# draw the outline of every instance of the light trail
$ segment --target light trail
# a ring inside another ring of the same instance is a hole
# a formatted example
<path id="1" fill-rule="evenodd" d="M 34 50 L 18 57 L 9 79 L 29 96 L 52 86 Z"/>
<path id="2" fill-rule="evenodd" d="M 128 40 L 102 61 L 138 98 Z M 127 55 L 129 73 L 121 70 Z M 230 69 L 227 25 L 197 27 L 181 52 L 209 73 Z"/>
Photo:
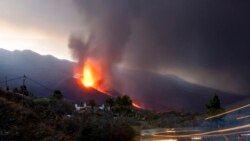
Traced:
<path id="1" fill-rule="evenodd" d="M 235 118 L 238 120 L 248 118 L 250 118 L 250 115 L 246 115 L 248 116 L 243 116 Z"/>
<path id="2" fill-rule="evenodd" d="M 241 106 L 241 107 L 230 110 L 216 115 L 210 116 L 204 119 L 207 120 L 212 119 L 218 117 L 223 116 L 221 115 L 225 115 L 236 111 L 249 107 L 250 107 L 250 104 L 246 104 L 248 105 Z"/>
<path id="3" fill-rule="evenodd" d="M 224 136 L 239 134 L 242 136 L 249 136 L 250 135 L 250 131 L 240 131 L 238 132 L 229 133 L 219 134 L 205 135 L 199 136 L 201 137 L 191 136 L 192 135 L 188 136 L 184 136 L 186 137 L 180 136 L 173 136 L 175 137 L 171 136 L 171 137 L 167 135 L 164 135 L 164 137 L 171 138 L 190 138 L 188 137 L 192 138 L 196 138 L 209 137 L 222 136 L 226 137 Z M 162 138 L 162 135 L 153 135 L 157 137 L 157 136 L 161 136 Z"/>
<path id="4" fill-rule="evenodd" d="M 159 141 L 179 141 L 176 139 L 165 139 L 163 140 L 156 140 Z"/>
<path id="5" fill-rule="evenodd" d="M 150 134 L 152 136 L 157 137 L 174 138 L 185 138 L 208 137 L 212 137 L 221 136 L 227 138 L 226 136 L 231 135 L 237 134 L 244 135 L 250 135 L 250 131 L 244 131 L 232 132 L 234 131 L 241 130 L 245 129 L 250 128 L 250 124 L 246 124 L 244 125 L 233 127 L 216 130 L 204 132 L 198 133 L 187 134 L 177 135 L 162 135 L 165 133 L 171 133 L 166 131 L 155 132 Z M 205 120 L 207 120 L 222 116 L 239 110 L 250 107 L 250 104 L 249 104 L 233 109 L 229 110 L 225 112 L 215 115 L 205 118 Z M 248 116 L 242 116 L 235 119 L 239 119 L 250 118 L 250 115 L 246 115 Z"/>
<path id="6" fill-rule="evenodd" d="M 201 140 L 203 138 L 201 137 L 193 137 L 190 139 L 195 140 Z"/>
<path id="7" fill-rule="evenodd" d="M 238 126 L 230 128 L 223 129 L 211 131 L 200 133 L 194 134 L 178 135 L 159 135 L 160 133 L 151 134 L 153 135 L 151 136 L 160 137 L 176 138 L 181 138 L 194 137 L 198 136 L 202 137 L 207 136 L 205 137 L 212 136 L 222 136 L 232 134 L 247 133 L 245 132 L 249 133 L 250 131 L 230 133 L 224 134 L 220 134 L 220 133 L 233 131 L 247 128 L 250 128 L 250 124 L 245 125 L 239 126 Z M 167 133 L 165 132 L 160 132 L 163 133 Z M 212 134 L 214 135 L 211 135 Z"/>
<path id="8" fill-rule="evenodd" d="M 201 130 L 197 129 L 183 130 L 179 131 L 174 129 L 175 128 L 158 128 L 156 129 L 149 129 L 141 131 L 141 135 L 143 136 L 148 135 L 158 134 L 163 133 L 174 133 L 187 132 L 185 133 L 190 132 L 198 132 Z"/>
<path id="9" fill-rule="evenodd" d="M 248 133 L 243 133 L 245 134 L 241 134 L 241 136 L 250 136 L 250 134 Z"/>

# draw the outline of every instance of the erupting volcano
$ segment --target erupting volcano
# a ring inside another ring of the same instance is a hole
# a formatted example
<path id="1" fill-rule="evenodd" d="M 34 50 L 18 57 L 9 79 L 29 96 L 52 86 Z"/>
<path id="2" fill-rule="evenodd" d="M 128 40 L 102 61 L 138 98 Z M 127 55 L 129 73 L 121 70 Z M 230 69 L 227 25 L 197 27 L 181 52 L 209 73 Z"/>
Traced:
<path id="1" fill-rule="evenodd" d="M 111 89 L 109 85 L 107 80 L 105 80 L 105 75 L 102 71 L 101 67 L 100 66 L 97 62 L 91 59 L 87 59 L 84 63 L 82 68 L 79 69 L 81 70 L 76 72 L 78 72 L 77 77 L 79 81 L 80 79 L 80 85 L 84 87 L 85 88 L 92 88 L 100 92 L 109 96 L 114 96 L 108 91 Z M 133 102 L 132 104 L 134 108 L 142 109 L 142 107 L 137 103 Z"/>
<path id="2" fill-rule="evenodd" d="M 104 77 L 104 74 L 101 69 L 100 65 L 94 61 L 90 59 L 87 59 L 84 64 L 80 71 L 77 71 L 81 73 L 80 76 L 81 76 L 80 78 L 81 86 L 84 86 L 84 88 L 93 88 L 107 95 L 112 96 L 106 91 L 110 88 L 107 85 L 107 83 Z"/>

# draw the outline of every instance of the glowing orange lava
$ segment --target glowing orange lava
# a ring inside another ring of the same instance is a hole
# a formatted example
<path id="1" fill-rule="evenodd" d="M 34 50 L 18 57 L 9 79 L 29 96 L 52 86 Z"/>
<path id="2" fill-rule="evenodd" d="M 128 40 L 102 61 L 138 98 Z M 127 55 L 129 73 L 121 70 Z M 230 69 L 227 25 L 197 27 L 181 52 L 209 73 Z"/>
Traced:
<path id="1" fill-rule="evenodd" d="M 95 81 L 97 80 L 95 80 L 91 65 L 90 64 L 86 64 L 84 67 L 83 72 L 83 76 L 82 80 L 81 80 L 84 86 L 87 87 L 94 87 Z"/>
<path id="2" fill-rule="evenodd" d="M 99 88 L 99 84 L 102 78 L 102 75 L 100 69 L 98 67 L 92 60 L 88 59 L 84 64 L 82 72 L 82 76 L 81 80 L 82 84 L 86 87 L 90 87 L 98 89 Z"/>

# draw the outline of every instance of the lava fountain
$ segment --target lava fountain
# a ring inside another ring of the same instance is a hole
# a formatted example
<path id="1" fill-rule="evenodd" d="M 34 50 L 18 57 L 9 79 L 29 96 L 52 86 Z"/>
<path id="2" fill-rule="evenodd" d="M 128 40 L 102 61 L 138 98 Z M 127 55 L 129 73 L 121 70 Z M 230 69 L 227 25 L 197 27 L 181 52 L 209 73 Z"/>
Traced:
<path id="1" fill-rule="evenodd" d="M 87 87 L 93 87 L 95 83 L 95 79 L 93 74 L 92 73 L 92 68 L 88 65 L 86 65 L 83 70 L 83 76 L 84 76 L 81 81 L 84 86 Z"/>
<path id="2" fill-rule="evenodd" d="M 90 60 L 87 60 L 85 63 L 82 71 L 83 71 L 82 73 L 83 75 L 81 79 L 82 84 L 86 87 L 93 87 L 93 88 L 97 87 L 98 81 L 100 81 L 101 77 L 100 79 L 100 73 L 94 65 Z"/>

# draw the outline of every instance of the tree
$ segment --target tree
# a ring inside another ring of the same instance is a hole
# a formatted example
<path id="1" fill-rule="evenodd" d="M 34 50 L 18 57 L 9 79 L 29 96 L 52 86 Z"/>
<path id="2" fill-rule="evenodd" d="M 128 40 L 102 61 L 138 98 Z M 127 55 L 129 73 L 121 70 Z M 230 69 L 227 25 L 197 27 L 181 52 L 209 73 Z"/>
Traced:
<path id="1" fill-rule="evenodd" d="M 19 91 L 18 88 L 14 88 L 13 92 L 16 93 L 20 92 Z"/>
<path id="2" fill-rule="evenodd" d="M 129 96 L 125 95 L 123 96 L 118 96 L 115 101 L 114 107 L 114 111 L 120 113 L 126 114 L 130 112 L 131 112 L 132 102 L 132 101 Z"/>
<path id="3" fill-rule="evenodd" d="M 96 105 L 96 104 L 95 100 L 92 99 L 88 101 L 88 105 L 91 106 L 92 110 Z"/>
<path id="4" fill-rule="evenodd" d="M 112 98 L 111 97 L 107 98 L 105 102 L 107 106 L 108 105 L 111 109 L 114 105 L 115 103 L 115 100 Z"/>
<path id="5" fill-rule="evenodd" d="M 21 85 L 20 88 L 21 91 L 24 92 L 22 91 L 27 91 L 27 89 L 26 85 Z"/>
<path id="6" fill-rule="evenodd" d="M 84 106 L 83 102 L 80 102 L 80 107 L 83 107 Z"/>
<path id="7" fill-rule="evenodd" d="M 6 91 L 9 91 L 10 90 L 8 86 L 6 87 Z"/>
<path id="8" fill-rule="evenodd" d="M 206 106 L 208 111 L 208 114 L 215 114 L 221 111 L 222 110 L 220 100 L 218 96 L 218 95 L 215 94 L 214 96 L 209 102 Z"/>
<path id="9" fill-rule="evenodd" d="M 26 96 L 29 96 L 30 94 L 26 86 L 27 85 L 21 85 L 20 88 L 20 93 Z"/>
<path id="10" fill-rule="evenodd" d="M 52 96 L 54 98 L 59 100 L 63 98 L 63 96 L 60 90 L 55 90 Z"/>
<path id="11" fill-rule="evenodd" d="M 116 102 L 117 104 L 123 106 L 127 107 L 131 107 L 132 105 L 132 101 L 129 96 L 125 95 L 123 96 L 119 97 L 121 96 L 117 97 Z"/>

